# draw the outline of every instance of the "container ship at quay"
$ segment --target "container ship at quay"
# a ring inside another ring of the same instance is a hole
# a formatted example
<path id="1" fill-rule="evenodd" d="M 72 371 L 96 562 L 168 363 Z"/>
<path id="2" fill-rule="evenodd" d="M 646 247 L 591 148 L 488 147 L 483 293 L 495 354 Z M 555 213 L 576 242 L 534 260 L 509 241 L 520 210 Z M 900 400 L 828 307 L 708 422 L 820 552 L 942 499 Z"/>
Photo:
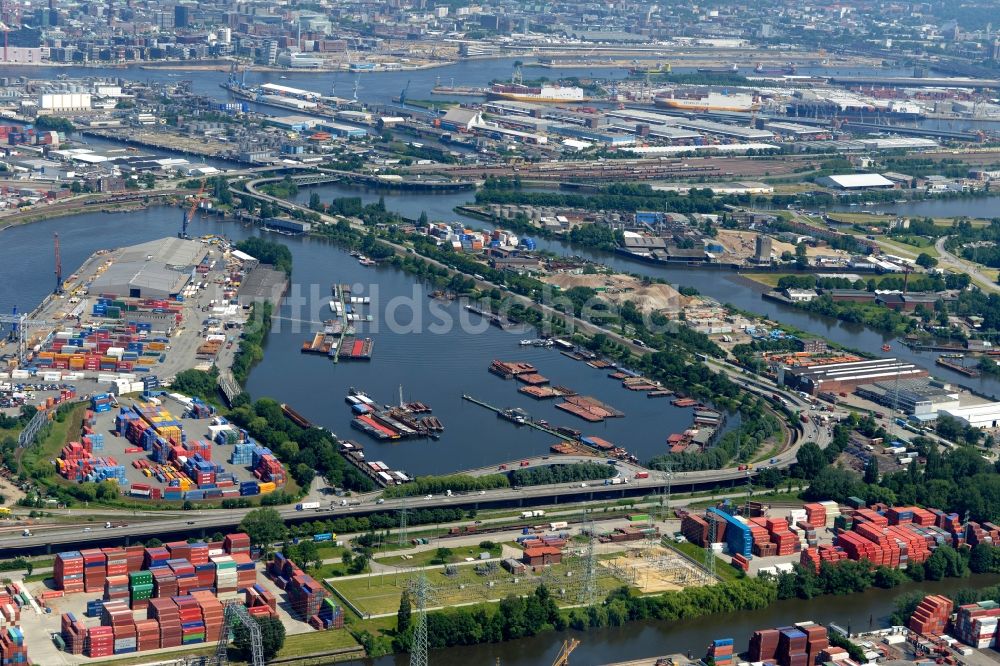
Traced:
<path id="1" fill-rule="evenodd" d="M 724 94 L 712 92 L 704 95 L 686 96 L 664 96 L 655 98 L 655 105 L 660 107 L 685 111 L 696 111 L 700 112 L 715 111 L 748 112 L 760 107 L 753 96 L 748 94 Z"/>
<path id="2" fill-rule="evenodd" d="M 581 87 L 566 87 L 554 85 L 545 85 L 537 87 L 514 83 L 495 83 L 485 92 L 488 99 L 496 100 L 500 99 L 516 101 L 542 103 L 580 103 L 589 101 Z"/>

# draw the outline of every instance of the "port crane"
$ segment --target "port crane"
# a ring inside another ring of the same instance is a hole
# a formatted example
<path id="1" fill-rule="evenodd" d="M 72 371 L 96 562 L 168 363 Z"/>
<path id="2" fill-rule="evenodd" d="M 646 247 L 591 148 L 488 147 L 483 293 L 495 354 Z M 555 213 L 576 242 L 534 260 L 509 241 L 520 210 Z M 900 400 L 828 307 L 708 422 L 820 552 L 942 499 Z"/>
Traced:
<path id="1" fill-rule="evenodd" d="M 399 96 L 399 105 L 406 107 L 407 94 L 410 87 L 411 80 L 408 80 L 405 87 L 401 92 Z"/>
<path id="2" fill-rule="evenodd" d="M 571 638 L 564 641 L 560 650 L 552 664 L 552 666 L 568 666 L 570 654 L 580 645 L 580 641 L 574 638 Z"/>
<path id="3" fill-rule="evenodd" d="M 200 201 L 206 186 L 206 181 L 202 179 L 198 192 L 193 198 L 190 208 L 184 212 L 182 223 L 182 229 L 177 238 L 190 239 L 188 232 L 188 227 L 193 218 L 196 209 Z"/>
<path id="4" fill-rule="evenodd" d="M 63 294 L 63 278 L 61 256 L 59 235 L 56 231 L 54 235 L 55 280 L 55 288 L 53 293 L 58 294 Z"/>

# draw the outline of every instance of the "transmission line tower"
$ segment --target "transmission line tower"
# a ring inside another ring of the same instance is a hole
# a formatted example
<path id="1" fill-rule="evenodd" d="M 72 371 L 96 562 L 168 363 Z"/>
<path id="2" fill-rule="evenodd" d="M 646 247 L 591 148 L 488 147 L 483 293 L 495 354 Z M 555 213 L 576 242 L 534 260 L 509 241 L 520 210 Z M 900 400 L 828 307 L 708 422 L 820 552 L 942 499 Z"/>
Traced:
<path id="1" fill-rule="evenodd" d="M 405 495 L 402 499 L 400 514 L 400 524 L 398 534 L 398 544 L 404 547 L 407 543 L 407 508 Z"/>
<path id="2" fill-rule="evenodd" d="M 711 583 L 716 577 L 716 558 L 714 554 L 713 548 L 716 538 L 716 520 L 719 516 L 713 512 L 709 512 L 710 519 L 709 522 L 709 528 L 708 543 L 705 552 L 704 567 L 706 574 L 706 584 Z"/>
<path id="3" fill-rule="evenodd" d="M 215 660 L 218 666 L 225 666 L 229 665 L 227 648 L 232 632 L 238 624 L 242 624 L 250 633 L 251 643 L 251 666 L 266 666 L 263 656 L 262 637 L 260 627 L 257 622 L 249 613 L 244 605 L 236 601 L 230 601 L 225 604 L 223 630 L 216 648 L 216 655 Z"/>
<path id="4" fill-rule="evenodd" d="M 744 516 L 749 519 L 750 517 L 750 506 L 753 490 L 752 475 L 749 469 L 746 472 L 746 503 Z"/>
<path id="5" fill-rule="evenodd" d="M 595 602 L 597 597 L 597 565 L 595 543 L 596 543 L 595 526 L 591 519 L 586 523 L 589 535 L 584 565 L 584 578 L 579 597 L 579 602 L 589 605 Z"/>
<path id="6" fill-rule="evenodd" d="M 667 520 L 670 512 L 670 505 L 672 489 L 673 467 L 672 463 L 667 463 L 665 473 L 665 478 L 666 482 L 665 487 L 665 494 L 661 503 L 660 520 Z"/>
<path id="7" fill-rule="evenodd" d="M 426 574 L 422 573 L 410 583 L 411 596 L 416 600 L 417 619 L 414 628 L 413 640 L 410 653 L 410 666 L 428 666 L 428 658 L 427 615 L 427 609 L 430 592 L 430 587 Z"/>

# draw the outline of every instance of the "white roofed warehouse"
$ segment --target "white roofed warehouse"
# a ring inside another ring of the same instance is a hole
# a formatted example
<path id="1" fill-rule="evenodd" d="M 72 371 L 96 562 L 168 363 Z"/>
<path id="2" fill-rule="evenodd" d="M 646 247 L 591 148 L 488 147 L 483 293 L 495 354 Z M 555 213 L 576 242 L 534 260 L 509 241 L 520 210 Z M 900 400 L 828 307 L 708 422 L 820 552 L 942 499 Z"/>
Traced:
<path id="1" fill-rule="evenodd" d="M 181 293 L 194 276 L 196 267 L 208 256 L 208 247 L 199 241 L 176 238 L 165 238 L 117 250 L 112 253 L 110 265 L 95 278 L 89 289 L 93 294 L 112 294 L 122 297 L 164 299 L 174 297 Z"/>
<path id="2" fill-rule="evenodd" d="M 971 406 L 943 409 L 939 411 L 939 416 L 943 415 L 950 416 L 966 426 L 982 429 L 1000 428 L 1000 401 Z"/>
<path id="3" fill-rule="evenodd" d="M 842 175 L 833 175 L 820 177 L 815 181 L 819 185 L 835 189 L 846 190 L 887 189 L 892 189 L 896 186 L 894 182 L 879 174 L 846 174 Z"/>

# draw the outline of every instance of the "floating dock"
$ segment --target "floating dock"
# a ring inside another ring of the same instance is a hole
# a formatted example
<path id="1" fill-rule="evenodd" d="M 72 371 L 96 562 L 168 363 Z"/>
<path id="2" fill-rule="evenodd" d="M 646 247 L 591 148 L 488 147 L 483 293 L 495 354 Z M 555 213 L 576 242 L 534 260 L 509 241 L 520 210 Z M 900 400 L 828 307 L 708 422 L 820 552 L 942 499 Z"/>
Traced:
<path id="1" fill-rule="evenodd" d="M 490 311 L 482 309 L 472 305 L 466 305 L 465 309 L 470 312 L 477 314 L 488 320 L 490 324 L 505 330 L 512 328 L 517 325 L 517 322 L 501 316 Z"/>

